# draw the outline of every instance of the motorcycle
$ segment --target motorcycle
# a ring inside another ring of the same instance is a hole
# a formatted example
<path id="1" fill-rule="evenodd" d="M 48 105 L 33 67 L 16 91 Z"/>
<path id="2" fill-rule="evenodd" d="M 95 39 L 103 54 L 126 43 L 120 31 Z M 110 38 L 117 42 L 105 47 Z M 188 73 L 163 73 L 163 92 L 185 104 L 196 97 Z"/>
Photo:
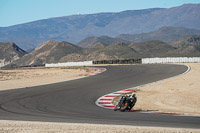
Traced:
<path id="1" fill-rule="evenodd" d="M 130 111 L 135 104 L 137 100 L 136 96 L 134 95 L 133 97 L 129 96 L 122 96 L 116 107 L 115 106 L 114 111 L 121 110 L 119 111 L 123 112 L 127 110 Z"/>

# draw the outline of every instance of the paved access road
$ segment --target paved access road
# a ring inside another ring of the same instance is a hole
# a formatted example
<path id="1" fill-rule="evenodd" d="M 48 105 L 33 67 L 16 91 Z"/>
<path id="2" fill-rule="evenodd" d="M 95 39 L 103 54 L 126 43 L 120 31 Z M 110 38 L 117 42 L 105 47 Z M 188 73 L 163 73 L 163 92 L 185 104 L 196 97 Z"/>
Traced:
<path id="1" fill-rule="evenodd" d="M 107 71 L 98 75 L 93 76 L 81 79 L 53 84 L 27 88 L 4 91 L 0 91 L 0 120 L 19 120 L 36 121 L 69 122 L 87 123 L 118 124 L 160 126 L 181 127 L 200 128 L 200 117 L 172 116 L 167 115 L 151 114 L 132 112 L 116 112 L 112 110 L 102 108 L 95 105 L 95 101 L 101 96 L 112 92 L 132 87 L 151 82 L 166 78 L 177 75 L 186 71 L 188 67 L 180 65 L 166 65 L 159 64 L 155 65 L 147 65 L 113 66 L 106 66 Z"/>

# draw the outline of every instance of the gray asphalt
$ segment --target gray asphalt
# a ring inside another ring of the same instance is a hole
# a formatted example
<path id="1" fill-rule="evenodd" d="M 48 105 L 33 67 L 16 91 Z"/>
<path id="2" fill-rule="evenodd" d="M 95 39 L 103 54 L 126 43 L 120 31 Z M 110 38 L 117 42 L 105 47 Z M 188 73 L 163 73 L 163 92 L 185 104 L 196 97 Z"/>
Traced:
<path id="1" fill-rule="evenodd" d="M 134 112 L 116 112 L 112 110 L 102 108 L 95 105 L 96 100 L 103 95 L 116 91 L 148 83 L 173 76 L 177 75 L 186 71 L 188 67 L 180 65 L 169 65 L 158 64 L 154 65 L 145 65 L 123 66 L 106 66 L 107 71 L 101 74 L 81 79 L 70 81 L 47 85 L 4 91 L 0 91 L 0 120 L 14 120 L 37 121 L 58 122 L 87 123 L 110 124 L 130 125 L 151 126 L 174 127 L 195 128 L 200 128 L 200 117 L 178 116 L 165 115 L 155 114 L 150 114 Z"/>

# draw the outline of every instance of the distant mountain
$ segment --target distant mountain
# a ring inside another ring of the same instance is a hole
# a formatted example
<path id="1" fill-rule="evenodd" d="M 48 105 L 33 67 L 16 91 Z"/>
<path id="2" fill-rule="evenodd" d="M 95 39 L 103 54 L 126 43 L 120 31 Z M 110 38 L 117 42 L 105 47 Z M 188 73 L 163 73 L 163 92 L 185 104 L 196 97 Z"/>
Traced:
<path id="1" fill-rule="evenodd" d="M 30 53 L 24 56 L 18 60 L 12 63 L 18 66 L 36 65 L 39 65 L 47 63 L 54 63 L 61 62 L 65 61 L 64 58 L 69 55 L 80 54 L 82 50 L 83 49 L 67 42 L 48 41 L 47 41 L 42 44 L 33 51 Z"/>
<path id="2" fill-rule="evenodd" d="M 171 45 L 177 48 L 180 48 L 193 45 L 196 46 L 200 45 L 200 35 L 190 35 L 182 37 L 170 42 L 170 46 Z"/>
<path id="3" fill-rule="evenodd" d="M 106 47 L 107 46 L 109 45 L 99 42 L 97 42 L 87 48 L 92 49 L 102 49 Z"/>
<path id="4" fill-rule="evenodd" d="M 128 41 L 118 38 L 114 38 L 106 36 L 97 37 L 93 36 L 86 38 L 78 43 L 77 45 L 84 48 L 89 47 L 99 42 L 100 43 L 106 44 L 109 45 L 122 42 L 127 43 Z"/>
<path id="5" fill-rule="evenodd" d="M 136 54 L 136 51 L 128 46 L 128 43 L 119 43 L 111 45 L 110 45 L 106 47 L 103 49 L 96 50 L 96 51 L 91 54 L 96 56 L 93 56 L 97 58 L 94 60 L 106 60 L 110 59 L 108 60 L 113 59 L 123 59 L 133 57 L 134 59 L 134 54 Z"/>
<path id="6" fill-rule="evenodd" d="M 14 43 L 12 42 L 8 42 L 10 43 L 0 43 L 0 67 L 1 67 L 8 64 L 13 62 L 14 61 L 18 59 L 26 54 L 26 52 L 20 48 Z"/>
<path id="7" fill-rule="evenodd" d="M 95 53 L 101 54 L 103 53 L 109 57 L 109 59 L 131 59 L 136 58 L 153 57 L 159 57 L 168 56 L 169 54 L 169 52 L 173 51 L 176 49 L 172 46 L 168 45 L 168 44 L 161 41 L 158 41 L 154 40 L 156 41 L 151 41 L 139 43 L 120 43 L 108 46 L 103 49 L 102 49 L 95 51 Z"/>
<path id="8" fill-rule="evenodd" d="M 13 26 L 0 28 L 0 42 L 6 42 L 13 41 L 20 45 L 20 47 L 26 50 L 35 48 L 36 47 L 43 42 L 48 40 L 65 41 L 73 43 L 77 43 L 87 37 L 92 36 L 100 36 L 104 35 L 113 37 L 122 34 L 137 34 L 149 32 L 154 31 L 164 26 L 184 27 L 187 28 L 200 29 L 200 4 L 187 4 L 180 6 L 166 9 L 162 8 L 147 9 L 141 10 L 135 10 L 125 11 L 117 13 L 104 13 L 81 15 L 77 15 L 62 17 L 46 19 L 32 22 Z"/>
<path id="9" fill-rule="evenodd" d="M 131 59 L 138 58 L 161 57 L 175 57 L 184 56 L 188 57 L 195 56 L 200 57 L 200 35 L 194 35 L 192 36 L 186 36 L 170 42 L 168 43 L 157 40 L 150 41 L 137 43 L 118 43 L 110 45 L 106 45 L 102 43 L 97 42 L 97 43 L 86 48 L 82 48 L 78 46 L 65 42 L 49 41 L 45 42 L 30 53 L 25 55 L 11 64 L 14 66 L 39 65 L 47 63 L 69 62 L 74 61 L 79 61 L 94 60 L 92 61 L 101 60 L 108 60 Z"/>
<path id="10" fill-rule="evenodd" d="M 176 48 L 177 48 L 176 53 L 181 55 L 184 56 L 200 56 L 200 35 L 194 35 L 190 36 L 186 36 L 178 39 L 169 43 L 172 46 Z M 175 53 L 174 55 L 176 55 Z"/>
<path id="11" fill-rule="evenodd" d="M 92 47 L 92 45 L 94 45 L 98 42 L 104 44 L 109 45 L 117 43 L 139 42 L 142 42 L 155 40 L 159 40 L 165 42 L 169 42 L 171 41 L 187 35 L 200 35 L 200 30 L 190 29 L 191 28 L 175 27 L 171 27 L 167 26 L 169 27 L 162 27 L 159 29 L 155 31 L 147 33 L 135 34 L 122 34 L 114 38 L 106 36 L 97 37 L 93 36 L 85 38 L 85 39 L 80 41 L 77 45 L 84 48 L 88 47 Z"/>
<path id="12" fill-rule="evenodd" d="M 160 40 L 166 42 L 168 42 L 179 38 L 187 35 L 200 35 L 200 30 L 191 29 L 187 28 L 179 27 L 161 27 L 161 28 L 155 31 L 147 33 L 137 34 L 122 34 L 116 37 L 118 38 L 132 42 L 142 42 L 154 40 Z"/>
<path id="13" fill-rule="evenodd" d="M 137 50 L 137 55 L 139 55 L 139 57 L 154 57 L 158 56 L 161 57 L 166 56 L 170 56 L 169 53 L 169 52 L 174 51 L 177 49 L 164 42 L 157 40 L 152 40 L 154 41 L 150 41 L 139 43 L 133 43 L 129 44 L 129 47 L 133 48 L 136 52 Z"/>

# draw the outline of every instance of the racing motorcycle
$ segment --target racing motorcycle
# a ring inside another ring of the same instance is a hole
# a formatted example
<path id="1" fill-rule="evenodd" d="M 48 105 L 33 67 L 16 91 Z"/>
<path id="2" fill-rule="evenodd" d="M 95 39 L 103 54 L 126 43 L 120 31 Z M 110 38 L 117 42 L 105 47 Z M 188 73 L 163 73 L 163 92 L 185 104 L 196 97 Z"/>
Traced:
<path id="1" fill-rule="evenodd" d="M 136 94 L 131 94 L 133 95 L 126 96 L 122 96 L 116 107 L 115 106 L 114 111 L 121 110 L 119 111 L 123 112 L 127 110 L 130 111 L 133 107 L 135 104 L 137 100 L 136 96 L 134 95 Z"/>

